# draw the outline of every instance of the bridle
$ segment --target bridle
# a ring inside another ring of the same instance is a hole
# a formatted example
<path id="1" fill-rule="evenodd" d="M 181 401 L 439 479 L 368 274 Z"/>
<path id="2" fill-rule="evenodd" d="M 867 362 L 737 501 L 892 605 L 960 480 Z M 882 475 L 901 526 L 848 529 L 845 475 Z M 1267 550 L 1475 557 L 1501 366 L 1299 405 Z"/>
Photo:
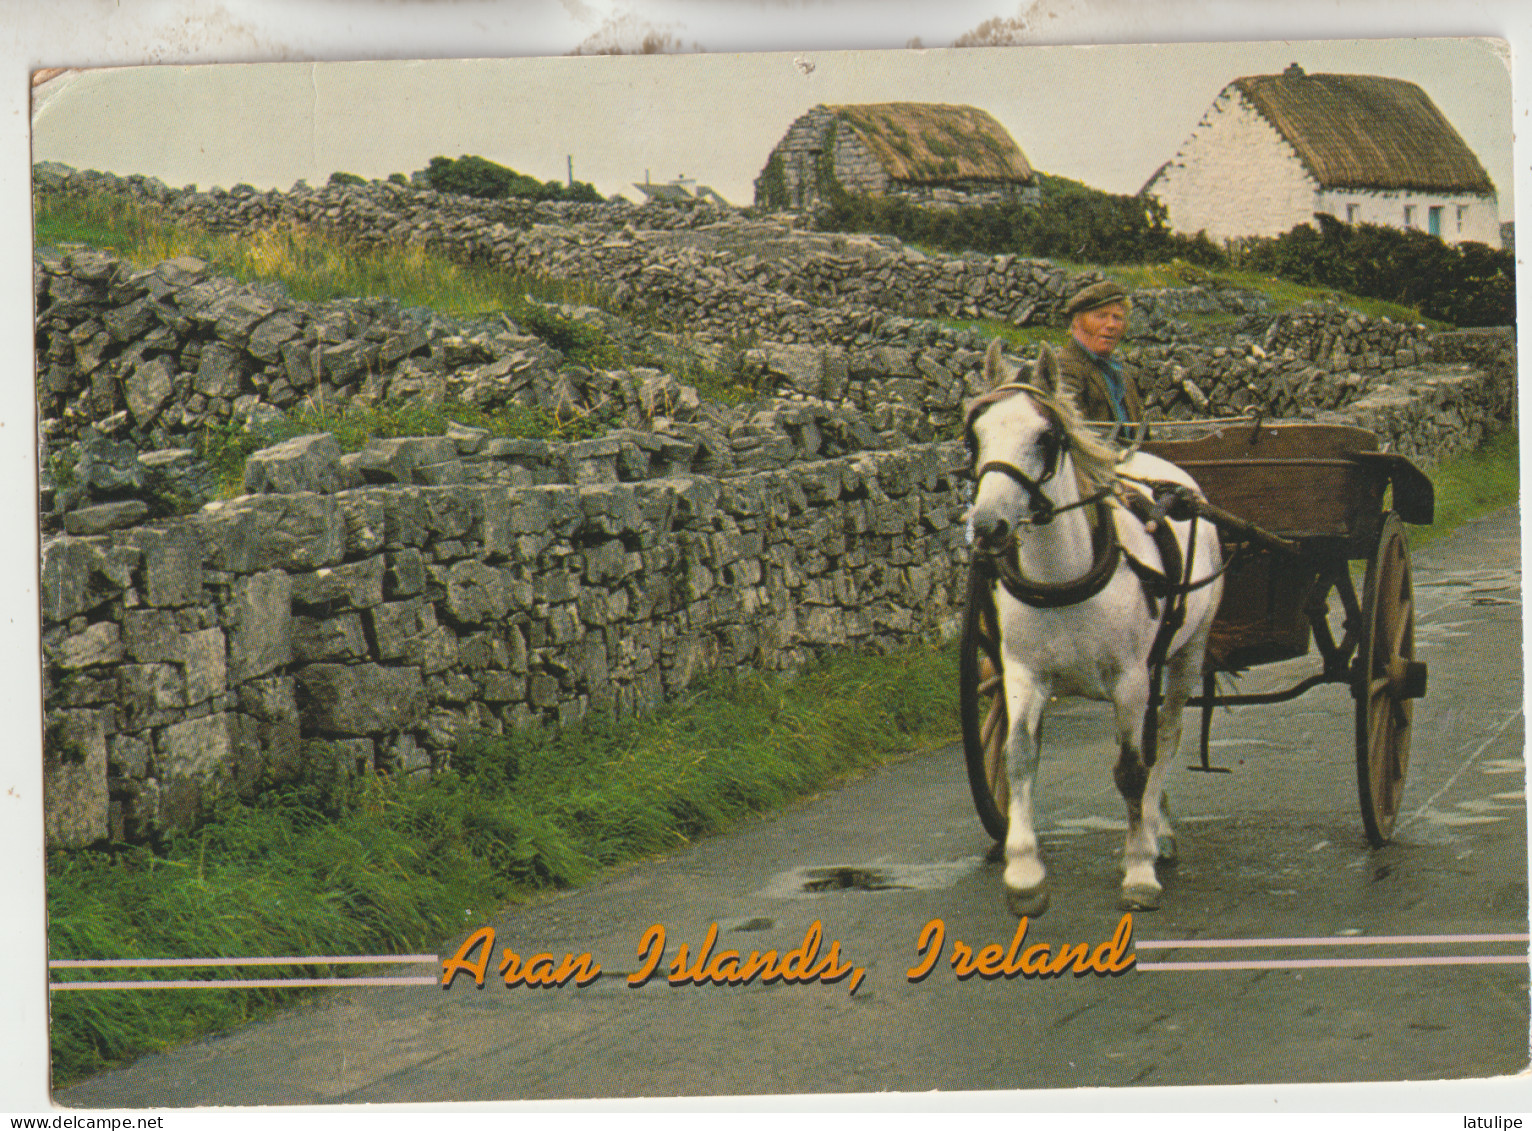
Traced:
<path id="1" fill-rule="evenodd" d="M 1049 427 L 1039 440 L 1044 449 L 1043 470 L 1035 479 L 1013 464 L 1002 460 L 990 460 L 972 470 L 976 486 L 986 473 L 999 472 L 1016 482 L 1026 492 L 1031 525 L 1044 526 L 1061 513 L 1100 502 L 1114 493 L 1109 486 L 1069 504 L 1058 506 L 1043 491 L 1043 486 L 1056 477 L 1064 457 L 1071 450 L 1072 442 L 1050 395 L 1039 387 L 1024 383 L 1006 383 L 971 402 L 965 415 L 964 440 L 971 467 L 976 463 L 978 448 L 974 425 L 979 415 L 991 405 L 1020 393 L 1028 394 L 1049 422 Z"/>

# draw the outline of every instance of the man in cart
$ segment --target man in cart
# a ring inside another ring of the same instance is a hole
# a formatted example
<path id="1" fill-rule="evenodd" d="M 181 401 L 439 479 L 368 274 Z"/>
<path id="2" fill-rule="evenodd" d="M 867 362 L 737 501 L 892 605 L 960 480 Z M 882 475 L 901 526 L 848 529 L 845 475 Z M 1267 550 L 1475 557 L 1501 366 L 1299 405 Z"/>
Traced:
<path id="1" fill-rule="evenodd" d="M 1063 380 L 1087 420 L 1136 424 L 1143 419 L 1143 406 L 1133 372 L 1113 355 L 1126 329 L 1130 304 L 1126 293 L 1118 283 L 1106 281 L 1084 287 L 1067 302 L 1064 312 L 1070 323 L 1071 338 L 1058 355 Z"/>

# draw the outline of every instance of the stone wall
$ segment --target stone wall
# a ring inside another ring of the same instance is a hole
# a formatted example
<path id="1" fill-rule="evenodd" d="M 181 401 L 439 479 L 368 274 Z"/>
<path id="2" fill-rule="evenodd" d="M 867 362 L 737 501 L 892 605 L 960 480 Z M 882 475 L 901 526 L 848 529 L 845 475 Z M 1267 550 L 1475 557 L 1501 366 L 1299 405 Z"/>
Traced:
<path id="1" fill-rule="evenodd" d="M 712 670 L 791 667 L 826 647 L 884 648 L 950 630 L 960 596 L 964 460 L 959 444 L 942 443 L 819 461 L 721 479 L 682 475 L 604 484 L 389 486 L 246 496 L 185 516 L 88 537 L 64 535 L 44 541 L 42 572 L 48 833 L 54 844 L 147 840 L 194 824 L 214 795 L 230 789 L 246 794 L 297 774 L 347 775 L 368 769 L 420 774 L 445 764 L 458 737 L 470 730 L 495 733 L 536 720 L 568 724 L 597 709 L 625 717 L 653 706 Z"/>
<path id="2" fill-rule="evenodd" d="M 426 246 L 519 272 L 561 279 L 600 280 L 618 302 L 632 301 L 702 339 L 726 341 L 746 336 L 781 342 L 810 341 L 854 345 L 889 312 L 929 317 L 1004 319 L 1019 325 L 1057 318 L 1065 300 L 1080 287 L 1103 277 L 1097 272 L 1072 273 L 1046 261 L 1010 256 L 924 255 L 888 237 L 799 233 L 788 219 L 761 220 L 711 203 L 650 204 L 485 201 L 388 183 L 261 192 L 247 185 L 204 192 L 170 188 L 153 179 L 84 172 L 48 162 L 33 169 L 38 199 L 90 194 L 117 195 L 161 211 L 168 219 L 217 231 L 248 233 L 295 223 L 364 243 Z"/>

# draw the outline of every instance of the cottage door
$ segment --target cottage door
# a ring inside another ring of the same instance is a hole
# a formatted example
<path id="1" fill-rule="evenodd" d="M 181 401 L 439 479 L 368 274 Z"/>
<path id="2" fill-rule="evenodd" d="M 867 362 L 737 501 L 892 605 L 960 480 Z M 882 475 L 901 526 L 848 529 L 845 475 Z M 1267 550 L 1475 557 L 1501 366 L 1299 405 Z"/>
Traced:
<path id="1" fill-rule="evenodd" d="M 1428 209 L 1428 231 L 1430 235 L 1437 236 L 1441 236 L 1442 218 L 1444 209 L 1440 206 L 1433 206 Z"/>

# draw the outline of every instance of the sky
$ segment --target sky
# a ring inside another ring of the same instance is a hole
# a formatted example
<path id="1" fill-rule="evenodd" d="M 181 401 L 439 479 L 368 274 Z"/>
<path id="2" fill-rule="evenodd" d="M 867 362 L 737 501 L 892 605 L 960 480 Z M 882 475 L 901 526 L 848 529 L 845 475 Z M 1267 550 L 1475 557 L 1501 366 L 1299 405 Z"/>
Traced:
<path id="1" fill-rule="evenodd" d="M 817 103 L 908 101 L 963 103 L 987 109 L 1007 128 L 1036 168 L 1114 192 L 1133 193 L 1178 149 L 1221 88 L 1241 75 L 1276 73 L 1295 60 L 1309 72 L 1368 73 L 1405 79 L 1422 85 L 1480 158 L 1499 189 L 1502 218 L 1513 215 L 1510 76 L 1502 42 L 1485 39 L 1398 39 L 1373 41 L 682 54 L 212 66 L 148 66 L 67 73 L 39 87 L 33 113 L 34 156 L 80 167 L 157 176 L 171 185 L 289 187 L 300 178 L 317 185 L 338 169 L 373 179 L 423 168 L 432 157 L 477 154 L 544 180 L 564 178 L 571 158 L 575 178 L 641 200 L 633 182 L 685 176 L 709 185 L 735 204 L 751 203 L 754 179 L 791 121 Z"/>

